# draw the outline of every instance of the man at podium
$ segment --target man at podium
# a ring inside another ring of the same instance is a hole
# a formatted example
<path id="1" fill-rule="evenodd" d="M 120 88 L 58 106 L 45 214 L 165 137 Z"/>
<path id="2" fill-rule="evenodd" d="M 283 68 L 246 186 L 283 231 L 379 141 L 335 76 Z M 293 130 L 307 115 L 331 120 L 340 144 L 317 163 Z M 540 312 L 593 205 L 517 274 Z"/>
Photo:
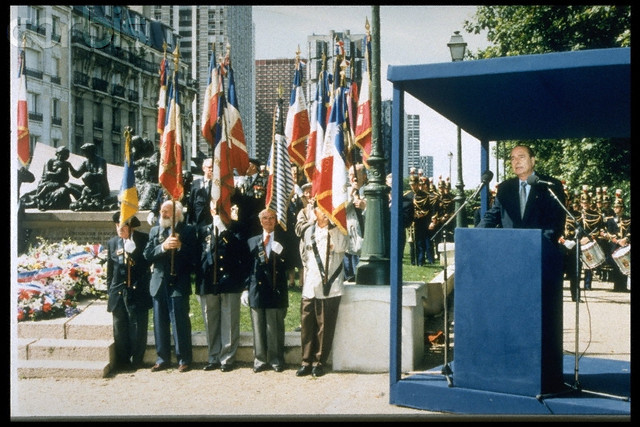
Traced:
<path id="1" fill-rule="evenodd" d="M 565 199 L 562 183 L 553 177 L 535 172 L 535 154 L 530 147 L 523 145 L 517 145 L 512 149 L 510 157 L 512 170 L 517 176 L 507 179 L 498 185 L 497 192 L 493 205 L 487 210 L 477 227 L 482 228 L 511 228 L 542 229 L 544 236 L 556 245 L 563 232 L 565 221 L 565 213 L 562 207 Z"/>

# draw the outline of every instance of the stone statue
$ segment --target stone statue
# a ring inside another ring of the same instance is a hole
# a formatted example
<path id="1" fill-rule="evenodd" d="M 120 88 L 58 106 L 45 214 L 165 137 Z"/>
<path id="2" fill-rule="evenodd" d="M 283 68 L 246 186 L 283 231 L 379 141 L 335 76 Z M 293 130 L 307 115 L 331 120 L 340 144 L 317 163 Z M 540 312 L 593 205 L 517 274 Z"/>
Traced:
<path id="1" fill-rule="evenodd" d="M 138 205 L 140 210 L 151 210 L 155 205 L 158 195 L 161 190 L 158 180 L 159 151 L 155 149 L 153 142 L 138 135 L 134 135 L 131 140 L 134 165 L 135 182 L 138 193 Z"/>
<path id="2" fill-rule="evenodd" d="M 87 158 L 80 166 L 78 170 L 70 169 L 72 176 L 82 179 L 84 186 L 78 199 L 70 204 L 70 209 L 76 211 L 96 211 L 113 210 L 117 208 L 117 199 L 110 197 L 110 191 L 107 176 L 107 164 L 106 160 L 97 154 L 97 150 L 95 144 L 91 143 L 85 143 L 81 148 Z"/>
<path id="3" fill-rule="evenodd" d="M 67 147 L 63 146 L 56 149 L 56 157 L 48 160 L 44 166 L 42 175 L 35 192 L 31 192 L 24 195 L 21 199 L 25 208 L 37 208 L 42 211 L 47 210 L 57 210 L 69 209 L 72 200 L 80 197 L 81 191 L 81 187 L 75 184 L 69 183 L 69 175 L 77 172 L 68 160 L 69 156 L 69 151 Z"/>

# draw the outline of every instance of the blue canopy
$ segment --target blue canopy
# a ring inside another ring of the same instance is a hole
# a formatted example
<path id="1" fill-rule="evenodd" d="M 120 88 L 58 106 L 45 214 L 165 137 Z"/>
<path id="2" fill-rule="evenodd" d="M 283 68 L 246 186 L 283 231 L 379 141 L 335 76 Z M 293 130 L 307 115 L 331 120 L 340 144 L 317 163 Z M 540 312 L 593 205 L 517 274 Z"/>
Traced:
<path id="1" fill-rule="evenodd" d="M 494 58 L 482 60 L 388 67 L 387 78 L 397 87 L 430 107 L 481 141 L 575 138 L 588 137 L 629 137 L 631 120 L 630 67 L 630 48 L 613 48 Z"/>

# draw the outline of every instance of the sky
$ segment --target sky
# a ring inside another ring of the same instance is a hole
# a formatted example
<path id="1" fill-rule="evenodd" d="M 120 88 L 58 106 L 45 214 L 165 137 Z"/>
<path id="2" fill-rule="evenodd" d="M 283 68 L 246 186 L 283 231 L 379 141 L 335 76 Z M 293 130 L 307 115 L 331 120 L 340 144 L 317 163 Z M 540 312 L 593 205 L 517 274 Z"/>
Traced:
<path id="1" fill-rule="evenodd" d="M 473 52 L 488 46 L 487 36 L 466 33 L 463 28 L 464 21 L 472 19 L 477 6 L 380 6 L 381 99 L 392 99 L 392 85 L 386 78 L 388 65 L 405 65 L 450 62 L 451 58 L 447 44 L 455 31 L 459 31 L 468 45 L 467 49 Z M 349 30 L 355 34 L 364 34 L 366 18 L 371 24 L 371 6 L 253 6 L 253 21 L 255 25 L 255 59 L 294 58 L 299 45 L 304 59 L 307 36 L 313 34 L 327 34 L 332 30 L 338 32 Z M 434 176 L 436 183 L 439 176 L 448 177 L 451 169 L 452 186 L 457 185 L 457 128 L 453 123 L 406 93 L 405 100 L 405 114 L 420 114 L 421 130 L 421 155 L 434 156 Z M 466 190 L 474 188 L 480 183 L 480 141 L 462 131 L 463 182 Z M 490 160 L 490 169 L 496 174 L 493 156 Z M 450 152 L 454 154 L 451 163 L 448 156 Z M 489 185 L 495 185 L 495 178 Z"/>

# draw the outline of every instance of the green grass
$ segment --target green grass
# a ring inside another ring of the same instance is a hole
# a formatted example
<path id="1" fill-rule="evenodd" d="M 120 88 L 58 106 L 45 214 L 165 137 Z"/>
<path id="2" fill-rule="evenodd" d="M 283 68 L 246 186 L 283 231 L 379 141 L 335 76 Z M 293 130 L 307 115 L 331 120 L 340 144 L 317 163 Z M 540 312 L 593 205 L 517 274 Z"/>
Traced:
<path id="1" fill-rule="evenodd" d="M 441 272 L 442 267 L 438 261 L 431 265 L 420 267 L 410 265 L 409 245 L 406 245 L 403 258 L 403 279 L 406 281 L 421 281 L 428 282 Z M 289 305 L 285 322 L 285 331 L 292 331 L 300 325 L 300 312 L 301 288 L 289 289 Z M 190 308 L 192 331 L 204 331 L 204 325 L 199 298 L 196 294 L 192 294 L 190 298 Z M 249 307 L 241 306 L 240 328 L 242 332 L 248 332 L 252 331 Z M 149 329 L 153 330 L 153 317 L 151 314 L 149 321 Z"/>

